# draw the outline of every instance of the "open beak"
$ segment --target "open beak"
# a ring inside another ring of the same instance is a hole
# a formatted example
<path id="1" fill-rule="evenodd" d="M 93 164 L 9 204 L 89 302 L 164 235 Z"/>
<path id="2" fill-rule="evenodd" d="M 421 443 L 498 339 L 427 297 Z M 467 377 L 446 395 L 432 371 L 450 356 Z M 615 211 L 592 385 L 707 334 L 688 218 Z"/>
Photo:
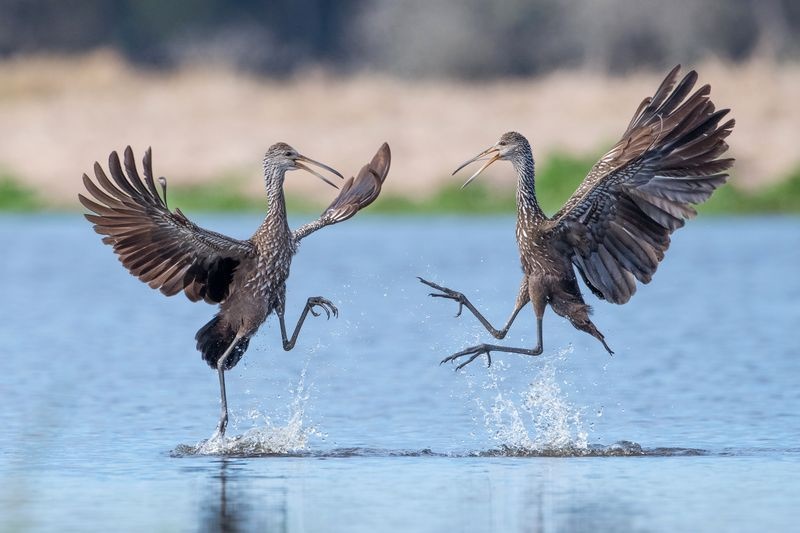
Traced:
<path id="1" fill-rule="evenodd" d="M 324 164 L 299 154 L 294 161 L 296 167 L 304 170 L 314 175 L 326 183 L 337 189 L 339 188 L 338 186 L 319 173 L 315 170 L 301 163 L 302 162 L 309 163 L 333 173 L 341 179 L 345 178 L 336 170 Z"/>
<path id="2" fill-rule="evenodd" d="M 461 188 L 463 189 L 467 186 L 479 175 L 494 162 L 500 159 L 500 151 L 496 146 L 492 146 L 470 159 L 461 164 L 453 173 L 453 175 L 468 165 L 474 162 L 487 160 L 487 162 L 465 181 Z"/>

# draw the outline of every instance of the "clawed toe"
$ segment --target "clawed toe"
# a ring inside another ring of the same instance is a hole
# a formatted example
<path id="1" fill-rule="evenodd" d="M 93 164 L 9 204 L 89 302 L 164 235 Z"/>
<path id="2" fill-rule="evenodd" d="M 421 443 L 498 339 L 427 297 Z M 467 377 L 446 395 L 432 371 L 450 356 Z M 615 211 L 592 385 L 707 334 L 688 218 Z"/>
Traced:
<path id="1" fill-rule="evenodd" d="M 443 359 L 439 365 L 449 362 L 455 361 L 461 357 L 469 356 L 466 361 L 456 366 L 455 371 L 457 371 L 469 364 L 482 355 L 487 355 L 487 367 L 490 367 L 492 363 L 491 352 L 487 346 L 483 345 L 478 345 L 458 352 Z"/>
<path id="2" fill-rule="evenodd" d="M 443 291 L 447 290 L 437 284 L 424 279 L 423 278 L 418 276 L 418 280 L 422 283 L 431 287 L 437 290 Z"/>
<path id="3" fill-rule="evenodd" d="M 453 354 L 455 355 L 451 355 L 445 358 L 440 361 L 440 365 L 454 361 L 458 356 L 458 354 Z"/>
<path id="4" fill-rule="evenodd" d="M 441 292 L 438 293 L 429 293 L 429 297 L 450 299 L 456 301 L 459 305 L 459 307 L 455 317 L 461 316 L 466 299 L 466 297 L 461 293 L 426 280 L 418 276 L 418 278 L 421 282 Z"/>
<path id="5" fill-rule="evenodd" d="M 318 307 L 325 312 L 327 319 L 330 319 L 331 315 L 334 317 L 338 317 L 338 308 L 330 301 L 321 297 L 309 299 L 309 311 L 314 317 L 320 316 L 321 313 L 317 311 L 313 308 Z"/>
<path id="6" fill-rule="evenodd" d="M 449 297 L 451 298 L 460 294 L 448 288 L 444 287 L 432 282 L 426 280 L 420 277 L 417 278 L 424 284 L 436 290 L 441 291 L 442 294 L 430 293 L 430 296 L 435 297 Z"/>

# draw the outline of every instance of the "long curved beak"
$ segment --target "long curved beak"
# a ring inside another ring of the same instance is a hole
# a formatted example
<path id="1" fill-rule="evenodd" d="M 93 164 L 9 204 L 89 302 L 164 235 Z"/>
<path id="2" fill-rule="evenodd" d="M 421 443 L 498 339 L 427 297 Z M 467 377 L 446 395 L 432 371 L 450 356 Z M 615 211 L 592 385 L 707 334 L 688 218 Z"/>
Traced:
<path id="1" fill-rule="evenodd" d="M 470 159 L 461 164 L 452 174 L 452 176 L 465 167 L 474 162 L 488 160 L 487 162 L 465 181 L 461 188 L 462 189 L 469 185 L 472 181 L 494 162 L 500 159 L 500 151 L 496 146 L 492 146 Z"/>
<path id="2" fill-rule="evenodd" d="M 326 183 L 337 189 L 339 188 L 338 186 L 313 169 L 301 163 L 304 162 L 315 165 L 332 173 L 339 177 L 341 180 L 345 178 L 336 170 L 331 167 L 302 155 L 298 155 L 294 161 L 296 167 L 304 170 L 314 175 Z"/>

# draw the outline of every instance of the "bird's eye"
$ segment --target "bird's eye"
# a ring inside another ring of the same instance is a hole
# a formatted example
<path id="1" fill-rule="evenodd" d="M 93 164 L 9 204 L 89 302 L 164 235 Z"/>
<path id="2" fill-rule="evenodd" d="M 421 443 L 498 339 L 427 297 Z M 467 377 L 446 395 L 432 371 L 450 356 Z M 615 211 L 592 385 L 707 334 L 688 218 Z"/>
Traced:
<path id="1" fill-rule="evenodd" d="M 288 157 L 292 155 L 292 152 L 290 151 L 286 151 L 284 155 Z"/>
<path id="2" fill-rule="evenodd" d="M 506 144 L 506 142 L 505 141 L 501 141 L 497 144 L 499 144 L 499 146 L 505 146 Z"/>

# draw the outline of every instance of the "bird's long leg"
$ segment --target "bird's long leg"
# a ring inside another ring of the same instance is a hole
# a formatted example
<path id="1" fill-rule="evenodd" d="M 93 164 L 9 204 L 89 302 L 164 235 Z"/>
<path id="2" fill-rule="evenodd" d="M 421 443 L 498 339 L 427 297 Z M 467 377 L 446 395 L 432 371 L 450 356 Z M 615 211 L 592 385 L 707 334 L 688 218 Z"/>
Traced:
<path id="1" fill-rule="evenodd" d="M 294 347 L 300 331 L 309 311 L 314 316 L 318 316 L 321 314 L 313 309 L 318 306 L 325 312 L 328 319 L 332 316 L 338 317 L 338 310 L 334 304 L 328 300 L 322 297 L 309 297 L 307 302 L 300 316 L 291 338 L 288 337 L 283 312 L 278 312 L 284 350 L 289 351 Z"/>
<path id="2" fill-rule="evenodd" d="M 225 364 L 228 358 L 232 353 L 237 344 L 241 339 L 243 335 L 237 335 L 229 346 L 217 362 L 217 369 L 220 383 L 221 405 L 221 414 L 217 429 L 212 439 L 220 437 L 224 437 L 228 421 L 228 414 L 226 392 L 224 373 L 225 371 Z"/>
<path id="3" fill-rule="evenodd" d="M 497 329 L 488 321 L 462 293 L 446 288 L 419 277 L 418 278 L 423 284 L 427 285 L 440 292 L 438 293 L 430 293 L 431 297 L 451 299 L 459 303 L 459 307 L 456 317 L 460 316 L 464 306 L 476 317 L 492 336 L 498 339 L 503 339 L 521 310 L 530 300 L 527 288 L 527 278 L 523 279 L 514 309 L 506 323 L 502 329 Z"/>
<path id="4" fill-rule="evenodd" d="M 485 354 L 487 357 L 487 366 L 491 366 L 491 351 L 513 353 L 525 355 L 534 356 L 542 355 L 543 349 L 543 329 L 542 325 L 544 312 L 547 304 L 547 299 L 545 295 L 537 292 L 532 299 L 532 302 L 536 316 L 537 322 L 537 346 L 531 349 L 501 346 L 490 344 L 481 344 L 467 348 L 448 357 L 442 360 L 440 364 L 454 361 L 462 357 L 467 357 L 467 360 L 456 367 L 456 370 L 459 370 L 480 356 Z M 527 289 L 527 284 L 523 280 L 523 288 Z M 530 299 L 530 292 L 528 298 Z"/>
<path id="5" fill-rule="evenodd" d="M 539 356 L 543 351 L 542 326 L 542 318 L 537 316 L 537 335 L 538 341 L 537 346 L 531 349 L 501 346 L 492 344 L 481 344 L 470 347 L 449 356 L 442 360 L 440 364 L 448 362 L 452 362 L 462 357 L 467 357 L 467 360 L 456 367 L 456 370 L 459 370 L 484 354 L 487 356 L 487 366 L 491 366 L 492 361 L 491 352 L 499 352 L 514 353 L 532 356 Z"/>

